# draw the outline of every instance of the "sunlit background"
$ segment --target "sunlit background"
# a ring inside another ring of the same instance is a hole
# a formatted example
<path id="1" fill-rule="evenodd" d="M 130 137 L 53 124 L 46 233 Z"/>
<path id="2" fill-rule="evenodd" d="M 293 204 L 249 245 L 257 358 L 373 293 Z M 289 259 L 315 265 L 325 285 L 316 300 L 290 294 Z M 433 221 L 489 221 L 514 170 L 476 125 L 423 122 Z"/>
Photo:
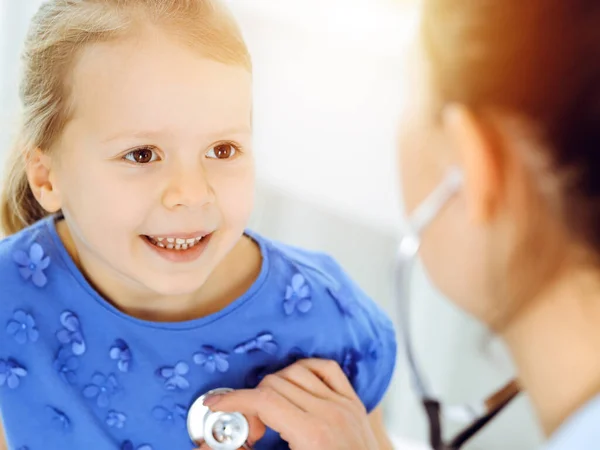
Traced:
<path id="1" fill-rule="evenodd" d="M 402 78 L 406 71 L 403 55 L 417 24 L 417 0 L 231 0 L 227 1 L 240 22 L 252 54 L 255 70 L 255 145 L 258 160 L 259 199 L 252 227 L 271 237 L 331 253 L 376 301 L 393 315 L 392 269 L 396 243 L 401 225 L 395 162 L 397 113 L 408 93 L 402 91 Z M 476 401 L 506 381 L 513 372 L 503 348 L 488 340 L 486 332 L 439 297 L 420 271 L 416 274 L 412 323 L 417 353 L 439 395 L 452 401 Z M 18 114 L 17 87 L 21 44 L 29 19 L 42 0 L 0 0 L 0 156 L 4 158 Z M 424 415 L 411 392 L 404 361 L 399 359 L 396 377 L 384 405 L 388 427 L 401 449 L 418 449 L 426 434 Z M 533 449 L 541 441 L 526 398 L 522 397 L 466 448 L 471 449 Z M 460 427 L 460 423 L 448 423 L 450 431 Z"/>

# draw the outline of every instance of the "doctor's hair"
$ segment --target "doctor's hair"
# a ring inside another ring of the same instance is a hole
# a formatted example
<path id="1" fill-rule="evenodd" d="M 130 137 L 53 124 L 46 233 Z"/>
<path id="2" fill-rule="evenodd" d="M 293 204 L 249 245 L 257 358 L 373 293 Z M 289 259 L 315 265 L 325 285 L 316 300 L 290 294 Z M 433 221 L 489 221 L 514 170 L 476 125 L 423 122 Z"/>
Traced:
<path id="1" fill-rule="evenodd" d="M 600 261 L 600 1 L 594 0 L 425 0 L 421 25 L 421 35 L 428 58 L 435 90 L 442 104 L 457 103 L 467 106 L 486 124 L 494 112 L 506 112 L 531 124 L 537 155 L 519 155 L 526 164 L 541 160 L 540 167 L 528 167 L 541 176 L 533 177 L 532 187 L 535 195 L 544 199 L 540 205 L 555 218 L 558 227 L 568 240 L 588 249 L 594 263 Z M 548 245 L 547 241 L 538 245 L 536 249 Z M 530 216 L 526 219 L 531 224 L 535 219 Z"/>
<path id="2" fill-rule="evenodd" d="M 43 3 L 33 18 L 26 39 L 22 56 L 23 68 L 19 92 L 22 111 L 19 129 L 8 157 L 0 208 L 1 221 L 0 228 L 5 235 L 13 234 L 43 218 L 47 213 L 38 203 L 30 188 L 26 174 L 26 161 L 36 148 L 44 152 L 54 151 L 63 130 L 70 118 L 76 103 L 71 94 L 71 73 L 83 49 L 96 43 L 109 42 L 128 37 L 145 28 L 158 28 L 205 57 L 222 63 L 240 66 L 252 71 L 250 56 L 239 28 L 229 10 L 218 0 L 48 0 Z"/>

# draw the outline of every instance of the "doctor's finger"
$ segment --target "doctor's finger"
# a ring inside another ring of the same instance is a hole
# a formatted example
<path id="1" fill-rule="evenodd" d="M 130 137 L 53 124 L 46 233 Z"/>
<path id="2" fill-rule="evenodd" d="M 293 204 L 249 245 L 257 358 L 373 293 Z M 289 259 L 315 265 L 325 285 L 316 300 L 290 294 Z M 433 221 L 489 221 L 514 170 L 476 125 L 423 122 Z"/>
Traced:
<path id="1" fill-rule="evenodd" d="M 321 398 L 317 396 L 295 383 L 290 381 L 283 377 L 278 373 L 269 375 L 259 384 L 259 388 L 268 388 L 272 389 L 303 411 L 314 416 L 320 416 L 325 414 L 327 405 L 336 401 L 334 400 Z"/>
<path id="2" fill-rule="evenodd" d="M 331 360 L 311 358 L 298 361 L 297 363 L 302 365 L 312 372 L 332 390 L 349 399 L 355 401 L 359 400 L 355 391 L 340 365 L 335 361 Z"/>
<path id="3" fill-rule="evenodd" d="M 275 390 L 267 386 L 253 389 L 244 389 L 209 397 L 204 404 L 214 411 L 239 412 L 248 418 L 255 417 L 266 426 L 279 433 L 286 442 L 297 441 L 310 430 L 310 416 Z"/>
<path id="4" fill-rule="evenodd" d="M 337 400 L 341 395 L 330 388 L 327 384 L 305 365 L 297 362 L 281 370 L 274 375 L 276 375 L 294 384 L 300 388 L 310 393 L 316 397 L 325 400 Z"/>

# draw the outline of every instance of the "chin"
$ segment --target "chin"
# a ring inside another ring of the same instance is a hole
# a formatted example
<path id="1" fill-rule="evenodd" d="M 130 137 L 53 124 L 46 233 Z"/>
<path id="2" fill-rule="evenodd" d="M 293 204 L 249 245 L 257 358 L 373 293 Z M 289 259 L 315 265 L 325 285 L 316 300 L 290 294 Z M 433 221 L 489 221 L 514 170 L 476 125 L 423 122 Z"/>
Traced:
<path id="1" fill-rule="evenodd" d="M 142 281 L 142 284 L 150 291 L 158 295 L 166 297 L 188 295 L 198 291 L 203 285 L 205 281 L 205 277 L 199 276 L 191 276 L 189 275 L 185 277 L 172 276 L 154 277 L 154 278 Z"/>

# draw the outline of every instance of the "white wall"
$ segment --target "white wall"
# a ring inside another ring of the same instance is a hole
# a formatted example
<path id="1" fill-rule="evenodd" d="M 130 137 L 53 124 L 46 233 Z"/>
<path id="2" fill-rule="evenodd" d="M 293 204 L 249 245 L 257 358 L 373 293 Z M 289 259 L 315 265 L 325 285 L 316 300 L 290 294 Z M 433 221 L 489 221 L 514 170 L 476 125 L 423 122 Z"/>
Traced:
<path id="1" fill-rule="evenodd" d="M 370 222 L 383 229 L 392 230 L 398 226 L 396 185 L 394 179 L 396 169 L 393 163 L 396 115 L 402 96 L 400 78 L 402 70 L 398 43 L 406 32 L 400 14 L 394 9 L 376 8 L 377 0 L 344 2 L 315 0 L 234 2 L 230 2 L 242 24 L 251 49 L 255 65 L 256 111 L 255 145 L 259 160 L 259 171 L 263 180 L 288 189 L 300 196 L 343 212 L 358 220 Z"/>

